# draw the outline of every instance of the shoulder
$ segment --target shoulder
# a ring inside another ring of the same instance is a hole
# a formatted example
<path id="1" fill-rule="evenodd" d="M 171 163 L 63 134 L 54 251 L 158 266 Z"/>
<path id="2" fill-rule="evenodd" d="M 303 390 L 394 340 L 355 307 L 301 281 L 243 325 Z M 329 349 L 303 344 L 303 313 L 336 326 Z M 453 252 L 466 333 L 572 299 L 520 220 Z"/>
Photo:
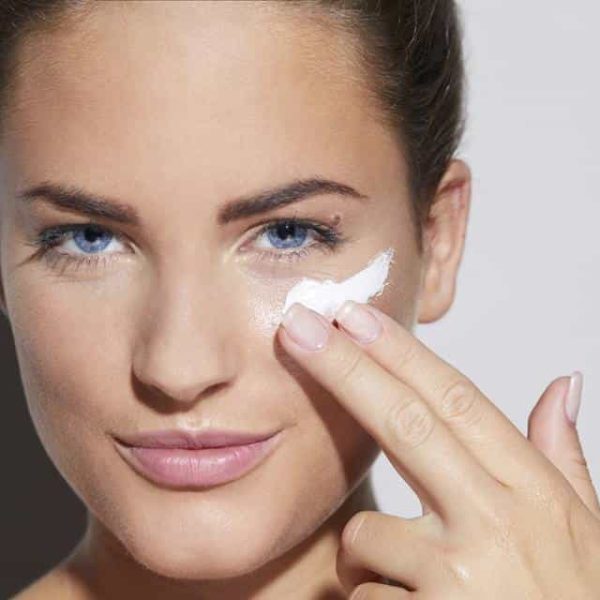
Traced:
<path id="1" fill-rule="evenodd" d="M 65 570 L 63 565 L 59 565 L 41 576 L 9 599 L 12 600 L 79 600 L 84 598 L 81 589 L 78 589 L 69 572 Z"/>
<path id="2" fill-rule="evenodd" d="M 55 568 L 35 580 L 10 599 L 13 600 L 40 600 L 46 598 L 49 600 L 57 599 L 61 597 L 65 597 L 65 587 L 63 579 L 59 571 Z"/>

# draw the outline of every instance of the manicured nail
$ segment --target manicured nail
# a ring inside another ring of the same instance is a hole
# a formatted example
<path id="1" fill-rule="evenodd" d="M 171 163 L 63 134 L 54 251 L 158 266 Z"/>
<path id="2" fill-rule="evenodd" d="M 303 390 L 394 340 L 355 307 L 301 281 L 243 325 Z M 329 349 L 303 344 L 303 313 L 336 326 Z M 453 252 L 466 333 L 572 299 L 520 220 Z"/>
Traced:
<path id="1" fill-rule="evenodd" d="M 570 377 L 569 387 L 565 399 L 565 411 L 568 418 L 575 425 L 578 416 L 581 400 L 583 376 L 581 372 L 575 370 Z"/>
<path id="2" fill-rule="evenodd" d="M 299 303 L 294 303 L 288 309 L 283 316 L 282 323 L 290 337 L 300 346 L 306 350 L 315 351 L 324 348 L 328 340 L 330 324 L 321 315 Z"/>
<path id="3" fill-rule="evenodd" d="M 365 344 L 375 341 L 380 335 L 383 329 L 381 324 L 377 318 L 360 304 L 350 300 L 345 302 L 335 315 L 335 320 L 354 338 L 358 341 Z"/>

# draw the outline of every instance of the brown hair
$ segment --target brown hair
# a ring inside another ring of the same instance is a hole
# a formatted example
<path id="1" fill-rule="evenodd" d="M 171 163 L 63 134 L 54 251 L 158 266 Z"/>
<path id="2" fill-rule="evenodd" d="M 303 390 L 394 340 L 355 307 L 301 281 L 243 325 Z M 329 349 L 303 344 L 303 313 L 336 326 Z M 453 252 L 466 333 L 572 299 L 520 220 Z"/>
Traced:
<path id="1" fill-rule="evenodd" d="M 285 4 L 313 8 L 315 12 L 333 17 L 330 21 L 352 34 L 358 45 L 362 74 L 369 90 L 378 102 L 386 124 L 392 127 L 402 145 L 409 169 L 412 214 L 416 225 L 418 243 L 421 248 L 421 227 L 428 214 L 434 193 L 461 140 L 464 129 L 464 72 L 462 50 L 462 29 L 455 0 L 280 0 Z M 62 19 L 94 4 L 84 0 L 0 0 L 0 121 L 4 115 L 11 84 L 16 73 L 15 59 L 18 42 L 30 31 L 55 25 Z"/>

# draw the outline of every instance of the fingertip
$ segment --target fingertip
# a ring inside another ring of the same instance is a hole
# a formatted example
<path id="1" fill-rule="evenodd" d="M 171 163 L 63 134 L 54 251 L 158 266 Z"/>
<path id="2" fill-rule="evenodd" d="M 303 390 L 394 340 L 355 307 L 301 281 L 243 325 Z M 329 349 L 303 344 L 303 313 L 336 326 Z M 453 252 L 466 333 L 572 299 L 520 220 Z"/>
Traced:
<path id="1" fill-rule="evenodd" d="M 569 384 L 566 392 L 564 396 L 564 401 L 565 413 L 569 422 L 574 425 L 576 424 L 581 402 L 583 379 L 583 374 L 579 371 L 574 371 L 569 378 Z"/>

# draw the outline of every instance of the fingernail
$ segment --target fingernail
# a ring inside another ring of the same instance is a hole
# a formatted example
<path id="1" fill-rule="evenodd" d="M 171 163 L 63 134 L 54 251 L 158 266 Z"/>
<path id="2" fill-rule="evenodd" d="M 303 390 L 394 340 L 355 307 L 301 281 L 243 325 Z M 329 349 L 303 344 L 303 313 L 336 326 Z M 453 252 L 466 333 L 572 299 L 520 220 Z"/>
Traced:
<path id="1" fill-rule="evenodd" d="M 375 316 L 359 304 L 350 300 L 345 302 L 335 315 L 335 320 L 353 337 L 358 341 L 362 343 L 370 343 L 376 340 L 380 335 L 383 329 L 381 323 L 377 320 Z"/>
<path id="2" fill-rule="evenodd" d="M 568 418 L 575 425 L 578 416 L 581 400 L 583 377 L 582 373 L 578 371 L 574 371 L 570 378 L 569 387 L 565 399 L 565 411 Z"/>
<path id="3" fill-rule="evenodd" d="M 306 350 L 312 351 L 319 350 L 325 347 L 329 336 L 329 323 L 321 315 L 299 303 L 293 303 L 283 316 L 282 324 L 289 335 L 299 346 Z"/>

